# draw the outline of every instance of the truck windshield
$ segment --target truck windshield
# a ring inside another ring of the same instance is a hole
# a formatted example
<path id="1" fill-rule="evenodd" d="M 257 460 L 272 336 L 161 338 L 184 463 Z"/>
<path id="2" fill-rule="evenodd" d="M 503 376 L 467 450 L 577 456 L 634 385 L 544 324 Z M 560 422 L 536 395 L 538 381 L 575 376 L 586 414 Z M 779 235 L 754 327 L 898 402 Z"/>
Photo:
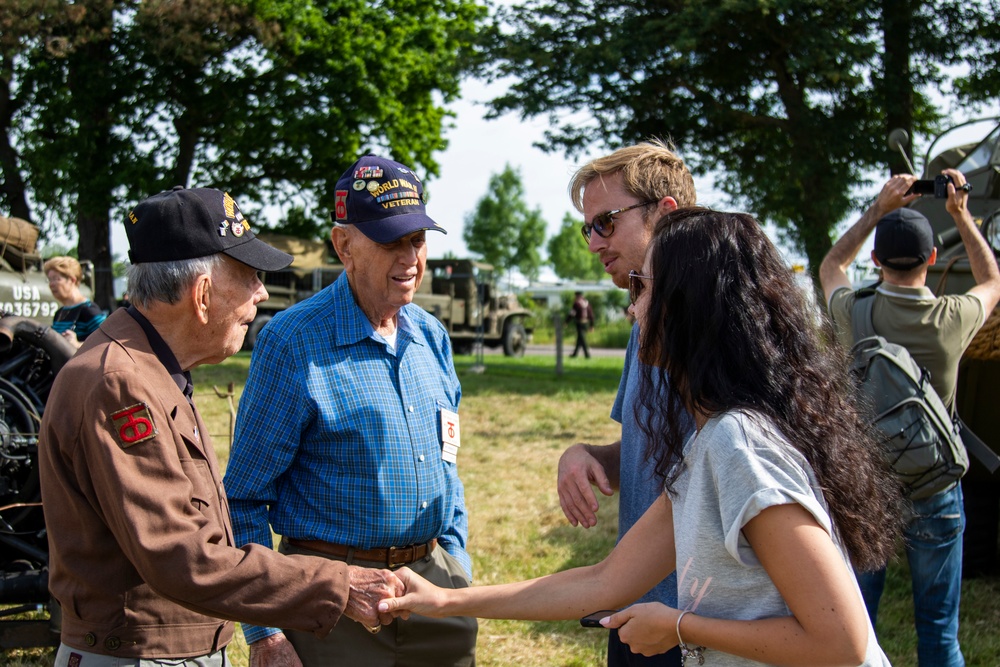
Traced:
<path id="1" fill-rule="evenodd" d="M 966 174 L 989 165 L 997 153 L 998 143 L 1000 143 L 1000 126 L 997 126 L 986 139 L 985 139 L 961 161 L 957 167 L 958 170 Z"/>

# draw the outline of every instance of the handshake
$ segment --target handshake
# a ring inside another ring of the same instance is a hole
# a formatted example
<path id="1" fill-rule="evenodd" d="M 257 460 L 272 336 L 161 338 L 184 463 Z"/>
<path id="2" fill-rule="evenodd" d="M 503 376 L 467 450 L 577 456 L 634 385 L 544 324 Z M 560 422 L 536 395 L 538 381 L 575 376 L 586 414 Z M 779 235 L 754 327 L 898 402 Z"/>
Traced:
<path id="1" fill-rule="evenodd" d="M 427 615 L 429 598 L 439 589 L 405 567 L 395 571 L 351 566 L 349 570 L 350 584 L 350 594 L 344 613 L 349 618 L 362 624 L 373 634 L 379 632 L 382 625 L 388 625 L 397 617 L 408 618 L 411 612 L 415 611 Z"/>

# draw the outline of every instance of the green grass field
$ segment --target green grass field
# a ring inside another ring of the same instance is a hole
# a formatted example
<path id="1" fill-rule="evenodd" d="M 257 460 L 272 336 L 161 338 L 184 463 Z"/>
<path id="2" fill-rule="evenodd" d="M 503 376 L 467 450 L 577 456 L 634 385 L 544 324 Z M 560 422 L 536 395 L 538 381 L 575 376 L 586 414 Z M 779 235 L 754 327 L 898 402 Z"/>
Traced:
<path id="1" fill-rule="evenodd" d="M 613 547 L 617 521 L 616 498 L 602 499 L 598 526 L 589 530 L 571 527 L 561 512 L 555 486 L 557 461 L 564 448 L 577 441 L 604 443 L 617 439 L 618 427 L 609 417 L 622 365 L 621 358 L 565 359 L 563 376 L 555 377 L 553 357 L 513 359 L 487 355 L 484 373 L 474 373 L 472 356 L 456 359 L 464 394 L 461 408 L 463 443 L 458 465 L 466 490 L 470 522 L 469 546 L 473 557 L 475 584 L 513 581 L 596 561 Z M 606 631 L 581 628 L 576 621 L 548 622 L 481 621 L 477 662 L 482 667 L 603 666 Z M 1000 661 L 1000 576 L 964 582 L 961 639 L 968 666 L 996 667 Z M 916 666 L 915 639 L 905 560 L 893 564 L 878 628 L 882 644 L 894 666 Z M 221 461 L 228 460 L 229 410 L 227 399 L 216 397 L 233 381 L 238 400 L 250 357 L 241 354 L 219 366 L 195 369 L 196 400 L 209 425 Z M 0 662 L 14 667 L 35 667 L 51 664 L 52 651 L 14 651 L 0 657 Z M 247 650 L 240 640 L 230 646 L 230 659 L 238 667 L 247 665 Z"/>

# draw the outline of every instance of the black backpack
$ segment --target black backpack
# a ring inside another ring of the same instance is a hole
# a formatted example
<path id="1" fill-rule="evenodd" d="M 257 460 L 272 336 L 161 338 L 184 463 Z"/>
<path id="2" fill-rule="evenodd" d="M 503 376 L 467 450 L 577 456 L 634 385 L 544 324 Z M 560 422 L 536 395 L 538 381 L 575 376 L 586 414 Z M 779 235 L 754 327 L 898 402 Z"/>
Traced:
<path id="1" fill-rule="evenodd" d="M 949 412 L 930 382 L 930 373 L 917 364 L 905 348 L 887 341 L 875 332 L 872 321 L 873 291 L 858 291 L 852 311 L 852 327 L 854 344 L 851 351 L 851 367 L 863 399 L 862 405 L 870 411 L 868 416 L 883 449 L 907 496 L 913 499 L 922 499 L 953 487 L 969 469 L 969 458 L 962 439 L 959 420 Z"/>

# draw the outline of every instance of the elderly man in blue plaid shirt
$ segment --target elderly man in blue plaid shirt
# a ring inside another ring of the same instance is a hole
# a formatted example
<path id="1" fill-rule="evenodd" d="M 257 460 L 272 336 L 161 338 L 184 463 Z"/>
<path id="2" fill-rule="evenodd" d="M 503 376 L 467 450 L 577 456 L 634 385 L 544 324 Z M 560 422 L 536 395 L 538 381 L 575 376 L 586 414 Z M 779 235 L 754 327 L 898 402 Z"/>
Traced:
<path id="1" fill-rule="evenodd" d="M 446 331 L 439 321 L 411 302 L 423 276 L 427 257 L 426 230 L 445 231 L 426 215 L 422 183 L 410 169 L 389 159 L 366 154 L 337 181 L 332 241 L 346 270 L 333 285 L 274 317 L 257 339 L 236 426 L 236 436 L 225 479 L 237 544 L 272 544 L 271 530 L 282 536 L 280 551 L 323 556 L 373 568 L 409 567 L 442 586 L 468 587 L 472 563 L 466 551 L 468 526 L 463 487 L 457 473 L 459 384 Z M 357 623 L 340 623 L 324 640 L 303 632 L 244 626 L 252 667 L 268 665 L 322 667 L 338 665 L 391 666 L 474 665 L 477 624 L 472 618 L 434 619 L 415 617 L 369 628 Z"/>

